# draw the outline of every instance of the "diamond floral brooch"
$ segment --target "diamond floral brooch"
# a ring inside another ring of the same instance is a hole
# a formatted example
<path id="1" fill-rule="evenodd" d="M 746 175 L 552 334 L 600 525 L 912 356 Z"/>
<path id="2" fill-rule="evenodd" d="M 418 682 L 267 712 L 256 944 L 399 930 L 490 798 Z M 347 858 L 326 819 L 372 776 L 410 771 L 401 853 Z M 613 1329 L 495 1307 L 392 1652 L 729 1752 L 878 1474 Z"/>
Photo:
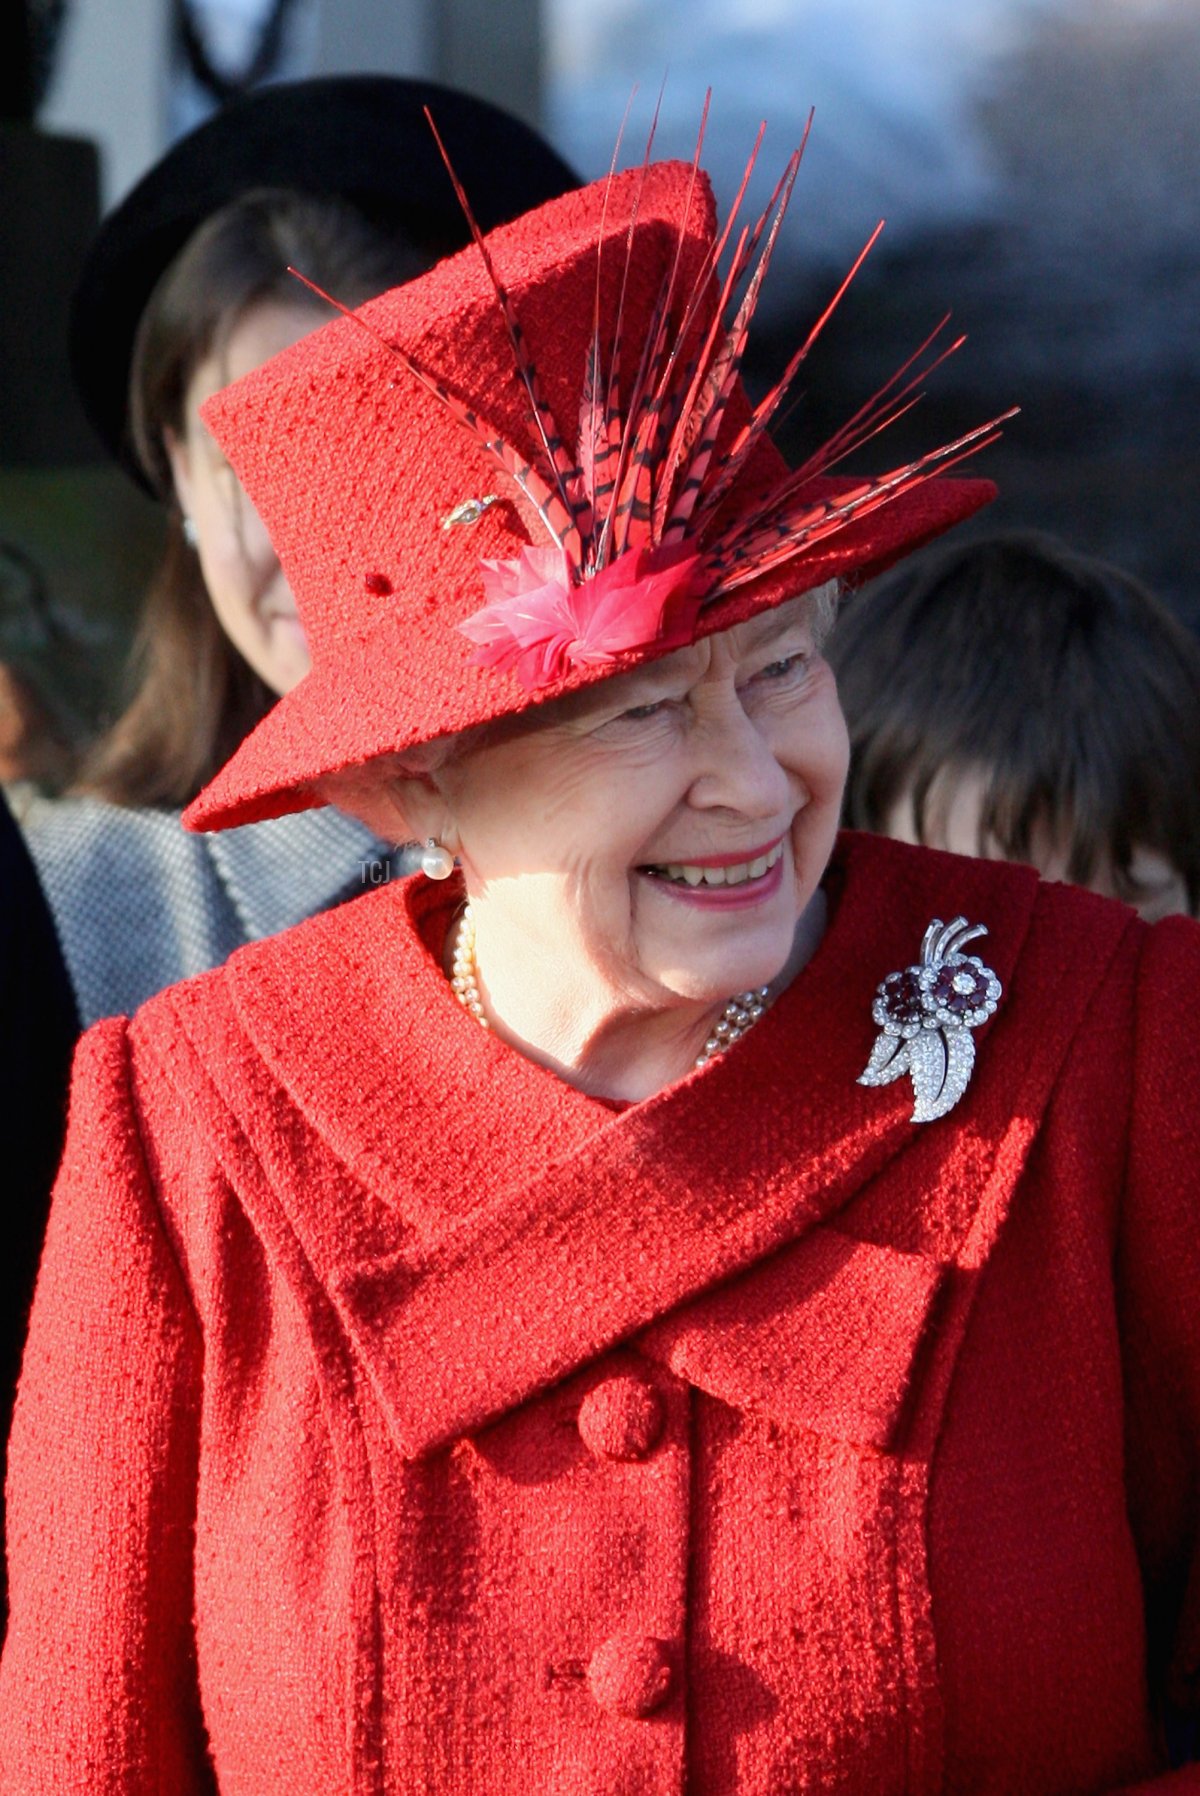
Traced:
<path id="1" fill-rule="evenodd" d="M 907 1072 L 911 1076 L 915 1101 L 911 1121 L 928 1122 L 946 1116 L 964 1094 L 974 1066 L 975 1048 L 971 1032 L 995 1013 L 1003 989 L 998 978 L 977 956 L 962 953 L 967 943 L 988 933 L 984 925 L 970 925 L 961 915 L 945 925 L 939 918 L 931 921 L 922 940 L 919 964 L 889 975 L 878 987 L 871 1014 L 880 1030 L 859 1083 L 865 1086 L 884 1086 Z"/>

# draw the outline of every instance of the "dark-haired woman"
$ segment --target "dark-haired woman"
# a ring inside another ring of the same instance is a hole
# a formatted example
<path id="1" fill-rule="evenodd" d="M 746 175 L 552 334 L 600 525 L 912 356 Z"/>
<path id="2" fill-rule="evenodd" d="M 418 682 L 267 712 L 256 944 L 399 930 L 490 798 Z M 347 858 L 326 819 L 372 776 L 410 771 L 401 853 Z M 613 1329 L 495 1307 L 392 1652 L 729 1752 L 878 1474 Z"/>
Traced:
<path id="1" fill-rule="evenodd" d="M 179 813 L 271 707 L 309 668 L 308 648 L 289 588 L 254 509 L 198 418 L 207 396 L 324 322 L 329 311 L 287 271 L 292 266 L 352 305 L 420 273 L 467 238 L 467 228 L 423 111 L 427 105 L 481 202 L 485 225 L 497 223 L 573 185 L 571 170 L 531 130 L 485 102 L 426 83 L 391 78 L 341 77 L 265 89 L 217 116 L 170 151 L 104 224 L 82 277 L 72 321 L 72 362 L 86 409 L 101 437 L 136 480 L 169 508 L 164 560 L 142 615 L 129 705 L 90 754 L 70 797 L 51 800 L 14 792 L 14 804 L 53 915 L 82 1023 L 132 1010 L 161 987 L 220 963 L 241 943 L 267 936 L 391 876 L 399 862 L 357 820 L 327 809 L 212 838 L 190 837 L 179 827 Z"/>
<path id="2" fill-rule="evenodd" d="M 422 110 L 428 104 L 494 223 L 574 183 L 570 169 L 529 129 L 486 103 L 433 85 L 390 78 L 344 77 L 265 89 L 219 115 L 171 150 L 102 226 L 75 297 L 71 349 L 76 381 L 92 422 L 109 449 L 169 509 L 163 563 L 144 607 L 130 703 L 93 752 L 71 797 L 50 800 L 13 787 L 12 803 L 49 910 L 69 982 L 63 1003 L 82 1025 L 135 1008 L 164 986 L 223 962 L 231 952 L 386 880 L 404 861 L 355 819 L 330 808 L 209 837 L 187 835 L 179 813 L 276 701 L 306 674 L 309 652 L 290 591 L 254 509 L 199 420 L 199 406 L 211 393 L 322 323 L 329 313 L 287 272 L 290 264 L 351 303 L 411 278 L 466 239 L 467 228 Z M 0 1379 L 0 1433 L 7 1436 L 12 1383 L 37 1263 L 57 1145 L 52 1139 L 29 1177 L 6 1167 L 10 1217 L 4 1237 L 11 1371 Z M 32 1096 L 51 1128 L 61 1128 L 63 1077 Z M 0 964 L 0 980 L 29 973 L 28 954 L 19 969 Z M 24 1064 L 26 1089 L 38 1062 L 32 1046 Z"/>
<path id="3" fill-rule="evenodd" d="M 1039 532 L 1022 531 L 936 547 L 880 580 L 846 607 L 829 647 L 850 732 L 852 756 L 844 817 L 849 825 L 936 848 L 1028 863 L 1049 879 L 1066 879 L 1131 904 L 1149 922 L 1174 914 L 1200 915 L 1200 644 L 1163 603 L 1130 575 Z"/>

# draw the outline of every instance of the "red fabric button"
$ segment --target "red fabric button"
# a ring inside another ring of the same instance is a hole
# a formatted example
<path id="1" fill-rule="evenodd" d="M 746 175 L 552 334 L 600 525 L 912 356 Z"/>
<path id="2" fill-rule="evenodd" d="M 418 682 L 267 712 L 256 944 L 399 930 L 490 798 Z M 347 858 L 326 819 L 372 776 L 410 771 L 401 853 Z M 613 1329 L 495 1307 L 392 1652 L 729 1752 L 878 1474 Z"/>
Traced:
<path id="1" fill-rule="evenodd" d="M 671 1654 L 667 1643 L 653 1637 L 624 1634 L 612 1637 L 595 1651 L 587 1672 L 588 1685 L 597 1704 L 612 1714 L 633 1718 L 645 1717 L 661 1706 L 668 1696 L 672 1680 Z"/>
<path id="2" fill-rule="evenodd" d="M 595 1457 L 616 1460 L 637 1460 L 647 1455 L 656 1444 L 662 1432 L 664 1418 L 662 1401 L 656 1391 L 645 1381 L 633 1375 L 620 1375 L 599 1385 L 583 1400 L 578 1417 L 579 1433 Z"/>

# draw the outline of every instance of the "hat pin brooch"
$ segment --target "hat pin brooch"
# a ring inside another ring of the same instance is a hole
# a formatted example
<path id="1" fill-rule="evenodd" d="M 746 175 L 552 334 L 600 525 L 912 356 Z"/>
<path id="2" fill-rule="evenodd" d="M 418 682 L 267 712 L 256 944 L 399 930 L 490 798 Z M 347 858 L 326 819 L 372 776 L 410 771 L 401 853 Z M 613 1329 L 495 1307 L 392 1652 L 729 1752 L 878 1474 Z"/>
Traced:
<path id="1" fill-rule="evenodd" d="M 919 963 L 887 976 L 877 988 L 871 1015 L 880 1031 L 858 1084 L 869 1087 L 886 1085 L 908 1072 L 914 1091 L 913 1122 L 930 1122 L 949 1114 L 966 1090 L 974 1068 L 975 1048 L 972 1032 L 994 1014 L 1003 991 L 1000 981 L 978 956 L 962 952 L 968 943 L 988 933 L 985 926 L 970 924 L 962 915 L 947 923 L 934 919 L 923 934 Z"/>

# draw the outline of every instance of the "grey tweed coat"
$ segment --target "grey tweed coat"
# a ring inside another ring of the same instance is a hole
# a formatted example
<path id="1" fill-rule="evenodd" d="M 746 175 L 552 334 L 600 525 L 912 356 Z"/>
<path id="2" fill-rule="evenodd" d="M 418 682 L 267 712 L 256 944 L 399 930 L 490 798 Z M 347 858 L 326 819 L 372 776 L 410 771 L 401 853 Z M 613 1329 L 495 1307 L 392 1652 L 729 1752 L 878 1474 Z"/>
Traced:
<path id="1" fill-rule="evenodd" d="M 8 795 L 34 861 L 55 925 L 84 1028 L 109 1015 L 129 1014 L 160 989 L 218 965 L 242 944 L 274 934 L 409 869 L 411 850 L 384 848 L 361 823 L 329 808 L 209 835 L 186 833 L 176 812 L 123 808 L 90 798 L 47 799 L 15 788 Z"/>

